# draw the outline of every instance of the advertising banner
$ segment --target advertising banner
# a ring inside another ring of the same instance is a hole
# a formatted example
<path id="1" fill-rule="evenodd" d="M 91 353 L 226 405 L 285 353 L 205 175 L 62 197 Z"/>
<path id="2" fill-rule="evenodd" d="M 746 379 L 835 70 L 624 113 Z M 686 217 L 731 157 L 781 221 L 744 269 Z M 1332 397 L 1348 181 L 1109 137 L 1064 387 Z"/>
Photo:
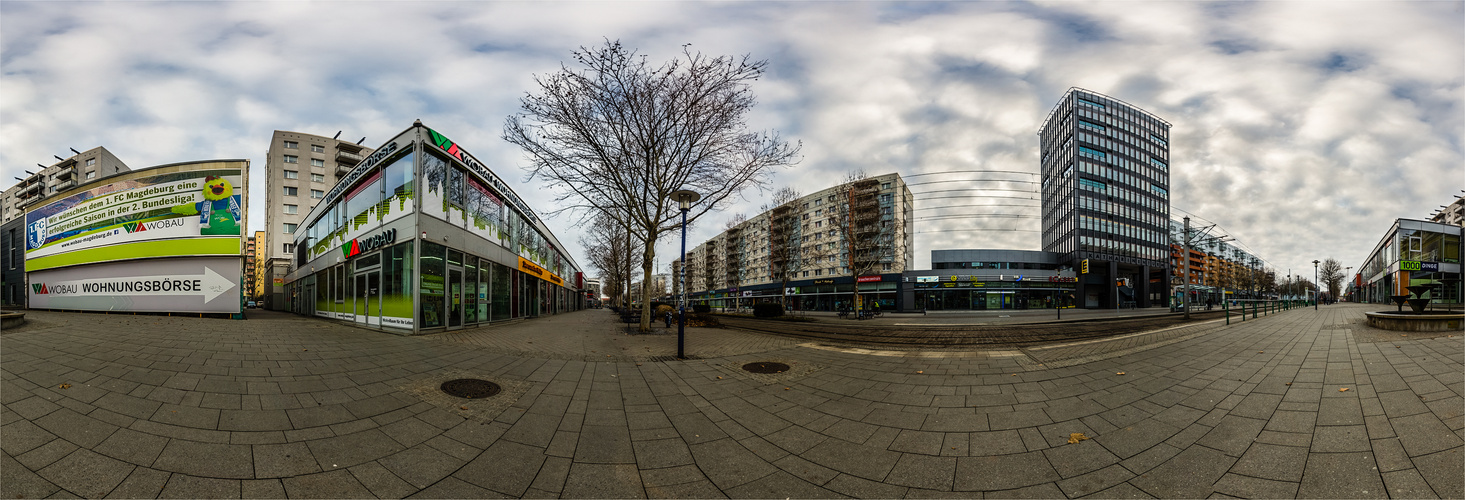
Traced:
<path id="1" fill-rule="evenodd" d="M 144 312 L 240 313 L 240 265 L 238 257 L 228 258 L 164 259 L 90 265 L 29 273 L 29 306 L 38 309 Z"/>
<path id="2" fill-rule="evenodd" d="M 240 255 L 241 226 L 244 222 L 242 195 L 242 171 L 238 169 L 215 169 L 172 173 L 115 182 L 66 197 L 26 213 L 26 268 L 32 271 L 89 263 L 164 256 Z"/>

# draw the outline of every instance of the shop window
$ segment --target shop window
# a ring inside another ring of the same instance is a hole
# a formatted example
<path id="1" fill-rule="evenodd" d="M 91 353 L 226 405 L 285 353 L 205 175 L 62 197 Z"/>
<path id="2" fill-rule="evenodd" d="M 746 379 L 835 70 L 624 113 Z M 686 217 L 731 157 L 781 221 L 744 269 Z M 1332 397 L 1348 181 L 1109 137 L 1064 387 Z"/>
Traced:
<path id="1" fill-rule="evenodd" d="M 413 298 L 411 293 L 414 267 L 413 250 L 413 242 L 411 241 L 391 246 L 383 251 L 381 310 L 386 326 L 411 327 L 413 315 Z"/>
<path id="2" fill-rule="evenodd" d="M 345 211 L 348 223 L 348 231 L 357 229 L 372 222 L 372 213 L 377 207 L 381 200 L 381 172 L 377 171 L 376 173 L 368 177 L 350 191 L 346 196 Z"/>
<path id="3" fill-rule="evenodd" d="M 492 272 L 490 300 L 491 304 L 490 319 L 496 321 L 510 318 L 511 290 L 510 268 L 501 264 L 493 263 L 491 267 Z"/>
<path id="4" fill-rule="evenodd" d="M 446 248 L 441 245 L 427 241 L 422 241 L 422 255 L 420 259 L 421 274 L 421 285 L 418 292 L 421 309 L 422 327 L 427 328 L 443 326 L 446 314 L 444 301 L 446 277 L 444 261 Z"/>

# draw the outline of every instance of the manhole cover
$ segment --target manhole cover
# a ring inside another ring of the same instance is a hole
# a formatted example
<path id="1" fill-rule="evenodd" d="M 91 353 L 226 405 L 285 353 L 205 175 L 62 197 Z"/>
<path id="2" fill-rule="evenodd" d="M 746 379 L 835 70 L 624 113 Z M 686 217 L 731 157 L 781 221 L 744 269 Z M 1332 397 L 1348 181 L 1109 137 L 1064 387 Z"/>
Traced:
<path id="1" fill-rule="evenodd" d="M 764 374 L 780 373 L 791 369 L 788 365 L 782 363 L 772 362 L 755 362 L 743 365 L 742 369 L 749 372 Z"/>
<path id="2" fill-rule="evenodd" d="M 455 379 L 443 383 L 439 388 L 444 392 L 452 396 L 471 399 L 485 398 L 498 394 L 501 390 L 500 386 L 496 384 L 485 380 L 475 379 Z"/>

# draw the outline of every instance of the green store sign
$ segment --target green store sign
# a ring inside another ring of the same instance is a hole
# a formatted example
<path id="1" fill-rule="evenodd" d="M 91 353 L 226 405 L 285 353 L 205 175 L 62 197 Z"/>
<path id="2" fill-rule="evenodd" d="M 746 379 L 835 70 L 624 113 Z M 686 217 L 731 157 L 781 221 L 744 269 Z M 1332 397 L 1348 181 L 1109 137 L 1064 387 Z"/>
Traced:
<path id="1" fill-rule="evenodd" d="M 1421 271 L 1421 261 L 1415 261 L 1405 260 L 1400 262 L 1400 270 L 1405 271 Z"/>

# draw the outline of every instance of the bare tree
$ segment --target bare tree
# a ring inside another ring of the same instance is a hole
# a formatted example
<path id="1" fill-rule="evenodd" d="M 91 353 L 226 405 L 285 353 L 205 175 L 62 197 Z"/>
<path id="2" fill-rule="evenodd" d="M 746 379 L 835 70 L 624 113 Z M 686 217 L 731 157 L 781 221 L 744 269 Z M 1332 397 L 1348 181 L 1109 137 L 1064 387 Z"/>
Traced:
<path id="1" fill-rule="evenodd" d="M 639 253 L 634 250 L 627 238 L 628 232 L 612 218 L 602 215 L 596 215 L 592 219 L 580 241 L 586 252 L 589 265 L 601 273 L 604 293 L 615 301 L 629 304 L 629 281 L 633 267 L 639 265 Z"/>
<path id="2" fill-rule="evenodd" d="M 1341 285 L 1346 276 L 1342 264 L 1333 258 L 1329 257 L 1322 262 L 1318 269 L 1318 280 L 1326 286 L 1329 297 L 1336 298 L 1339 296 Z"/>
<path id="3" fill-rule="evenodd" d="M 798 204 L 801 197 L 799 191 L 791 187 L 784 187 L 773 193 L 768 202 L 762 206 L 761 210 L 768 214 L 768 257 L 770 278 L 780 282 L 781 302 L 785 309 L 789 308 L 787 293 L 788 283 L 804 266 L 804 243 L 800 223 L 801 210 Z"/>
<path id="4" fill-rule="evenodd" d="M 880 240 L 890 234 L 893 228 L 880 218 L 879 181 L 867 177 L 863 170 L 858 170 L 847 175 L 844 183 L 836 189 L 831 205 L 826 211 L 833 211 L 828 221 L 833 227 L 828 231 L 841 236 L 840 258 L 854 279 L 851 307 L 860 307 L 860 286 L 859 277 L 876 272 L 880 269 Z"/>
<path id="5" fill-rule="evenodd" d="M 752 61 L 749 56 L 708 56 L 683 47 L 683 56 L 656 66 L 618 42 L 606 41 L 604 45 L 573 51 L 574 67 L 564 66 L 548 76 L 536 76 L 539 94 L 530 93 L 521 99 L 521 111 L 506 120 L 504 139 L 525 150 L 528 178 L 543 177 L 556 185 L 560 210 L 606 214 L 624 223 L 642 242 L 642 283 L 649 285 L 658 237 L 677 228 L 680 211 L 673 193 L 686 188 L 702 195 L 687 216 L 689 222 L 726 205 L 746 187 L 763 187 L 773 168 L 795 164 L 800 146 L 783 142 L 775 132 L 748 132 L 745 115 L 757 103 L 750 84 L 764 73 L 767 61 Z M 650 331 L 650 289 L 643 289 L 641 332 Z"/>

